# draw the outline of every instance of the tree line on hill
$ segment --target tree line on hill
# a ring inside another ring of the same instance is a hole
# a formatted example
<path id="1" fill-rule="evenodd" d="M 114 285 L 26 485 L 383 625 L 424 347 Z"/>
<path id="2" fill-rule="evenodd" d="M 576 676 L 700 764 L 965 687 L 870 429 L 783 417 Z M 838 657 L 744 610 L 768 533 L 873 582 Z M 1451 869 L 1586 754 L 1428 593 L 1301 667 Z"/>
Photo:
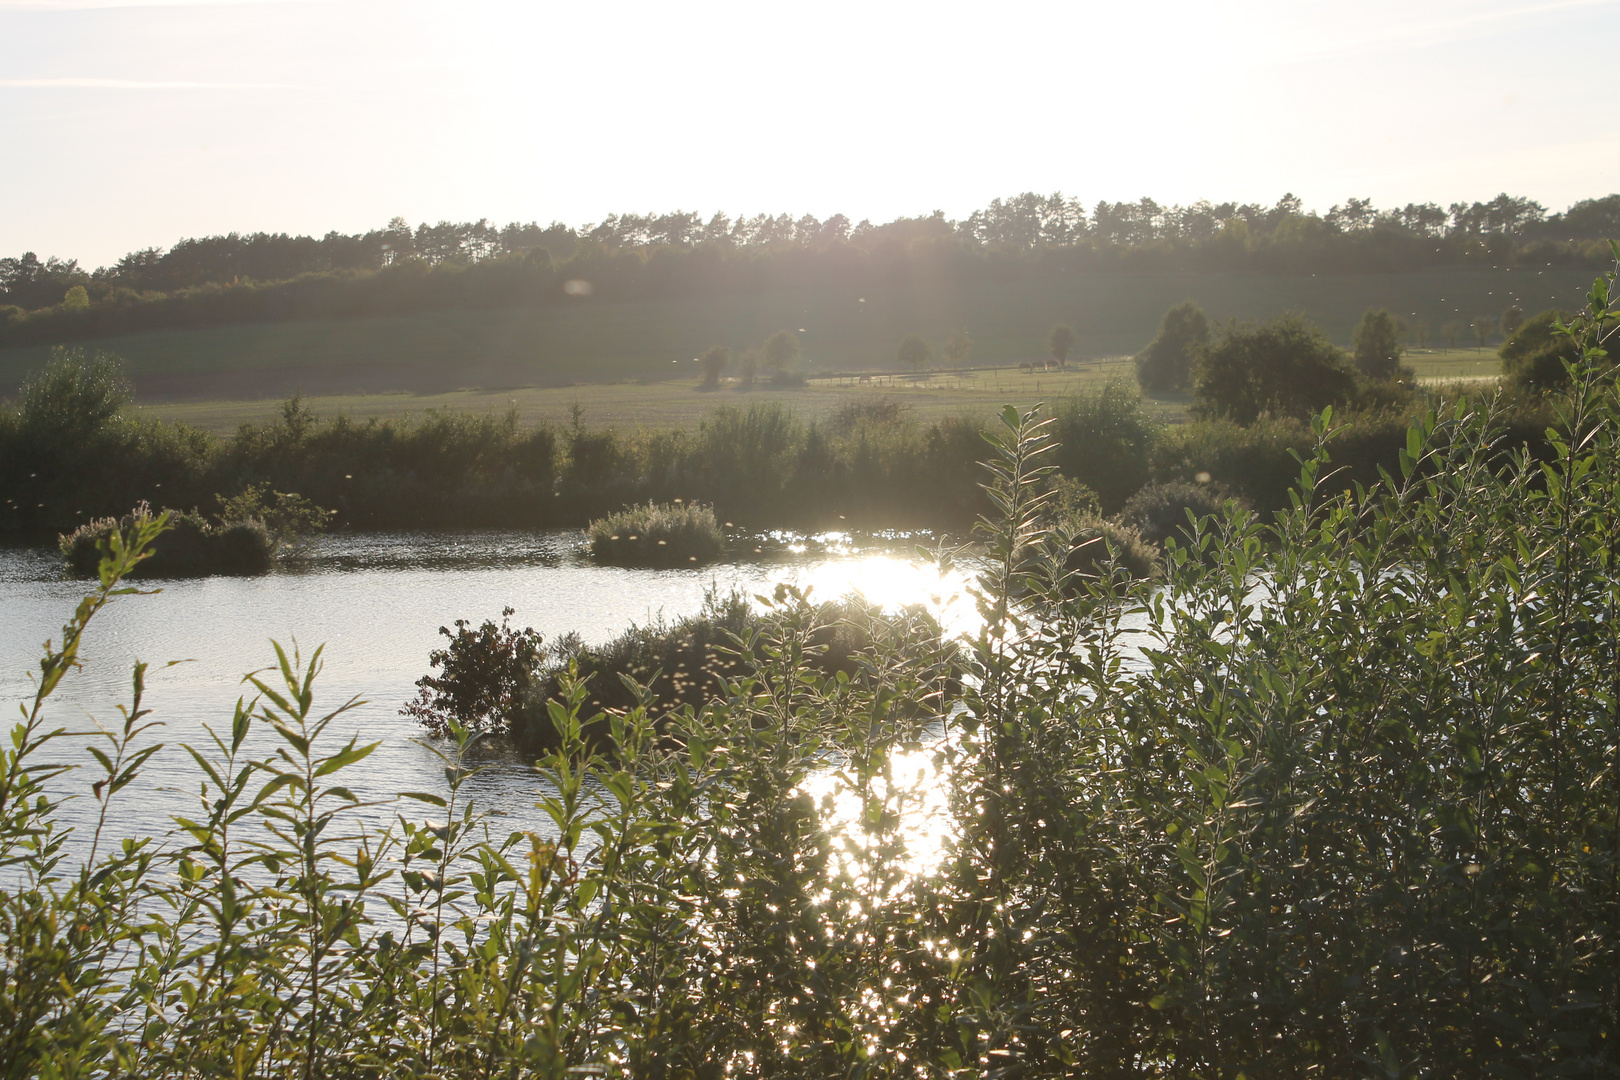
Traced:
<path id="1" fill-rule="evenodd" d="M 168 249 L 150 248 L 130 253 L 111 266 L 89 271 L 72 259 L 25 254 L 0 260 L 0 345 L 38 344 L 152 329 L 295 318 L 359 316 L 439 308 L 523 306 L 608 299 L 746 292 L 769 287 L 870 286 L 944 277 L 976 282 L 1098 271 L 1374 272 L 1461 265 L 1599 265 L 1607 254 L 1599 238 L 1620 234 L 1620 195 L 1584 200 L 1555 215 L 1529 199 L 1504 194 L 1484 203 L 1416 204 L 1381 211 L 1359 198 L 1316 214 L 1288 195 L 1272 207 L 1233 203 L 1163 206 L 1151 199 L 1085 206 L 1068 196 L 1025 193 L 951 221 L 942 212 L 875 225 L 843 216 L 700 216 L 690 213 L 615 215 L 589 226 L 439 222 L 412 227 L 401 218 L 363 234 L 328 233 L 322 238 L 259 233 L 183 239 Z"/>

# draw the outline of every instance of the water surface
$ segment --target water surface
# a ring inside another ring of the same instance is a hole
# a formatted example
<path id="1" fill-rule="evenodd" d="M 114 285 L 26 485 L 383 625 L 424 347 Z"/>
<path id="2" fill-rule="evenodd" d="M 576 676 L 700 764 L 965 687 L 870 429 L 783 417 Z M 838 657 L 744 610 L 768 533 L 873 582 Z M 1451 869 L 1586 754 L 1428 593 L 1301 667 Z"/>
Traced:
<path id="1" fill-rule="evenodd" d="M 218 577 L 145 583 L 157 594 L 120 598 L 96 618 L 84 642 L 82 671 L 70 674 L 52 700 L 51 721 L 79 731 L 120 721 L 116 706 L 129 700 L 130 667 L 137 658 L 151 664 L 145 704 L 165 726 L 153 736 L 168 745 L 148 762 L 139 782 L 119 794 L 119 832 L 162 833 L 172 813 L 192 811 L 199 773 L 177 744 L 206 742 L 205 724 L 225 733 L 238 696 L 251 693 L 243 674 L 274 663 L 272 639 L 307 656 L 324 645 L 315 703 L 324 711 L 355 697 L 364 701 L 334 724 L 333 736 L 382 742 L 376 753 L 344 776 L 361 797 L 445 788 L 439 760 L 416 741 L 421 729 L 397 712 L 428 668 L 428 652 L 444 642 L 437 630 L 462 617 L 478 623 L 512 606 L 514 625 L 533 627 L 548 638 L 575 631 L 588 643 L 604 642 L 629 626 L 697 612 L 708 588 L 768 594 L 777 583 L 791 583 L 827 600 L 856 590 L 880 604 L 926 603 L 951 627 L 962 628 L 972 616 L 959 577 L 945 580 L 915 557 L 909 542 L 823 537 L 820 543 L 763 545 L 759 557 L 693 569 L 641 570 L 594 566 L 584 558 L 581 532 L 397 534 L 321 537 L 304 558 L 259 578 Z M 88 583 L 64 579 L 54 553 L 12 549 L 0 552 L 0 703 L 10 708 L 30 698 L 42 642 L 56 637 Z M 485 756 L 490 769 L 473 781 L 476 800 L 495 812 L 538 823 L 533 806 L 539 781 L 531 765 L 510 752 L 493 747 Z M 81 825 L 95 805 L 81 798 L 65 814 Z M 58 756 L 89 764 L 80 740 Z M 68 785 L 83 790 L 97 777 L 80 772 Z M 260 738 L 253 748 L 263 754 L 271 744 Z"/>

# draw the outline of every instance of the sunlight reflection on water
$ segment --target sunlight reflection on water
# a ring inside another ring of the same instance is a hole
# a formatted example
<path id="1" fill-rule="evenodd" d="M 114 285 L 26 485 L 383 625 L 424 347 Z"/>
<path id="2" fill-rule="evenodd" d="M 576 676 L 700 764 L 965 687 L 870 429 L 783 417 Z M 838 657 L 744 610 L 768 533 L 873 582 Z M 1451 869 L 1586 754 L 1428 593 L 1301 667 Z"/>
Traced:
<path id="1" fill-rule="evenodd" d="M 895 865 L 887 866 L 893 888 L 901 885 L 907 877 L 929 875 L 938 868 L 951 834 L 948 787 L 936 763 L 937 748 L 929 746 L 892 754 L 886 776 L 873 779 L 869 797 L 894 815 L 894 839 L 899 843 L 901 854 Z M 835 854 L 840 872 L 855 878 L 863 877 L 863 866 L 878 853 L 871 850 L 874 840 L 866 814 L 868 803 L 862 796 L 860 779 L 845 768 L 832 768 L 810 779 L 802 786 L 821 810 L 823 823 L 837 837 L 842 849 Z"/>

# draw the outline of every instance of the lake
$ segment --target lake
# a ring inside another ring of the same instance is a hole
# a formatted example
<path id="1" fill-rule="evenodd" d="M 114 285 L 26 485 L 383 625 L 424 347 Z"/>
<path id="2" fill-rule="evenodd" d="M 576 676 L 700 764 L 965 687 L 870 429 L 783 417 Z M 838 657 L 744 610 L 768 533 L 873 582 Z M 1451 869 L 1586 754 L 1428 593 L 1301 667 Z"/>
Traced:
<path id="1" fill-rule="evenodd" d="M 428 652 L 444 642 L 437 630 L 459 619 L 499 619 L 503 607 L 514 607 L 513 625 L 533 627 L 550 639 L 573 630 L 590 644 L 610 640 L 628 626 L 697 612 L 708 588 L 766 594 L 783 581 L 830 599 L 856 590 L 882 605 L 924 602 L 954 631 L 971 626 L 975 615 L 960 575 L 945 579 L 915 557 L 915 544 L 903 538 L 859 540 L 839 535 L 765 538 L 755 558 L 714 564 L 699 569 L 647 570 L 599 567 L 586 560 L 581 531 L 541 533 L 395 534 L 321 537 L 299 558 L 260 578 L 217 577 L 144 583 L 157 594 L 119 598 L 93 621 L 82 648 L 83 669 L 66 677 L 47 716 L 56 724 L 78 731 L 120 723 L 117 706 L 129 700 L 131 664 L 138 658 L 150 664 L 145 704 L 165 726 L 151 736 L 167 745 L 144 768 L 140 780 L 117 796 L 119 833 L 164 833 L 173 813 L 192 812 L 199 773 L 179 743 L 206 744 L 205 724 L 226 733 L 245 673 L 275 663 L 272 639 L 307 655 L 322 645 L 324 669 L 316 684 L 316 705 L 324 711 L 356 696 L 365 702 L 334 724 L 334 736 L 382 742 L 375 754 L 343 776 L 361 798 L 444 787 L 441 762 L 416 740 L 422 731 L 398 711 L 428 669 Z M 30 679 L 46 638 L 53 639 L 90 583 L 65 579 L 55 552 L 0 548 L 0 702 L 10 708 L 33 697 Z M 477 802 L 496 813 L 533 820 L 538 778 L 529 762 L 493 745 L 482 753 L 487 770 L 473 781 Z M 68 805 L 63 821 L 83 825 L 96 808 L 88 796 Z M 56 757 L 93 765 L 78 738 Z M 97 777 L 81 771 L 58 783 L 81 792 Z M 254 740 L 255 752 L 269 752 L 269 738 Z"/>

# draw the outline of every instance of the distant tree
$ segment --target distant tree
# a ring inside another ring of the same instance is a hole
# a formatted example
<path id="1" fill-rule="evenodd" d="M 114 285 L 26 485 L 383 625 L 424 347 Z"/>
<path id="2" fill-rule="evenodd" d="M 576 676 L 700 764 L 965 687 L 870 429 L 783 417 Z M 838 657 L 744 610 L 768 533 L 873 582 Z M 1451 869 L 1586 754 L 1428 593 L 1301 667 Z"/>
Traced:
<path id="1" fill-rule="evenodd" d="M 721 376 L 730 361 L 730 350 L 723 346 L 715 346 L 706 351 L 700 359 L 702 374 L 702 386 L 710 389 L 718 387 Z"/>
<path id="2" fill-rule="evenodd" d="M 1170 308 L 1164 315 L 1158 335 L 1135 359 L 1138 382 L 1145 393 L 1156 394 L 1188 389 L 1191 385 L 1193 368 L 1200 351 L 1207 345 L 1210 333 L 1208 319 L 1201 307 L 1193 301 L 1187 301 Z"/>
<path id="3" fill-rule="evenodd" d="M 774 372 L 785 372 L 791 370 L 799 358 L 800 352 L 798 339 L 794 334 L 786 330 L 778 330 L 767 339 L 763 347 L 763 358 L 767 367 Z"/>
<path id="4" fill-rule="evenodd" d="M 1048 347 L 1051 354 L 1057 361 L 1060 369 L 1064 367 L 1076 341 L 1076 334 L 1072 327 L 1065 324 L 1054 325 L 1048 335 Z"/>
<path id="5" fill-rule="evenodd" d="M 1465 325 L 1460 320 L 1451 320 L 1441 326 L 1440 334 L 1448 349 L 1455 349 L 1456 345 L 1463 337 L 1466 331 Z"/>
<path id="6" fill-rule="evenodd" d="M 1478 347 L 1482 349 L 1485 345 L 1489 336 L 1496 328 L 1497 320 L 1487 315 L 1475 316 L 1470 325 L 1476 338 Z"/>
<path id="7" fill-rule="evenodd" d="M 1505 340 L 1511 338 L 1523 324 L 1525 320 L 1524 312 L 1519 306 L 1513 305 L 1505 309 L 1500 318 L 1500 328 Z"/>
<path id="8" fill-rule="evenodd" d="M 1223 416 L 1245 426 L 1266 412 L 1304 418 L 1329 405 L 1350 403 L 1356 392 L 1356 376 L 1349 357 L 1327 339 L 1320 329 L 1297 314 L 1288 314 L 1263 325 L 1229 323 L 1217 341 L 1203 352 L 1195 373 L 1196 411 L 1205 416 Z"/>
<path id="9" fill-rule="evenodd" d="M 901 342 L 897 351 L 897 358 L 901 364 L 917 370 L 927 363 L 931 354 L 931 349 L 927 341 L 918 334 L 913 333 L 907 335 Z"/>
<path id="10" fill-rule="evenodd" d="M 85 287 L 81 285 L 75 285 L 66 291 L 62 304 L 65 309 L 74 310 L 88 309 L 90 302 L 88 293 Z"/>
<path id="11" fill-rule="evenodd" d="M 1557 227 L 1557 236 L 1603 240 L 1620 236 L 1620 194 L 1611 194 L 1602 198 L 1581 200 L 1572 205 L 1564 214 L 1555 216 L 1548 224 Z"/>
<path id="12" fill-rule="evenodd" d="M 973 342 L 966 327 L 962 326 L 953 331 L 947 339 L 943 347 L 942 352 L 945 359 L 953 368 L 957 368 L 965 364 L 971 353 Z"/>
<path id="13" fill-rule="evenodd" d="M 1367 377 L 1375 379 L 1388 379 L 1399 373 L 1402 350 L 1395 318 L 1385 309 L 1369 309 L 1363 315 L 1353 333 L 1353 353 L 1356 366 Z"/>
<path id="14" fill-rule="evenodd" d="M 88 283 L 91 277 L 79 268 L 76 260 L 63 260 L 53 256 L 42 262 L 30 251 L 18 258 L 0 258 L 0 302 L 32 310 L 58 304 L 70 288 Z"/>
<path id="15" fill-rule="evenodd" d="M 96 441 L 132 399 L 132 387 L 124 375 L 122 361 L 111 353 L 87 352 L 79 347 L 56 346 L 42 369 L 22 386 L 18 402 L 17 419 L 24 444 L 35 448 L 43 458 L 79 454 Z"/>
<path id="16" fill-rule="evenodd" d="M 740 362 L 740 372 L 739 383 L 742 388 L 749 389 L 753 387 L 757 378 L 759 362 L 759 355 L 757 350 L 749 349 L 744 354 Z"/>
<path id="17" fill-rule="evenodd" d="M 1416 348 L 1427 349 L 1431 336 L 1431 326 L 1424 320 L 1418 319 L 1413 324 L 1412 332 Z"/>

